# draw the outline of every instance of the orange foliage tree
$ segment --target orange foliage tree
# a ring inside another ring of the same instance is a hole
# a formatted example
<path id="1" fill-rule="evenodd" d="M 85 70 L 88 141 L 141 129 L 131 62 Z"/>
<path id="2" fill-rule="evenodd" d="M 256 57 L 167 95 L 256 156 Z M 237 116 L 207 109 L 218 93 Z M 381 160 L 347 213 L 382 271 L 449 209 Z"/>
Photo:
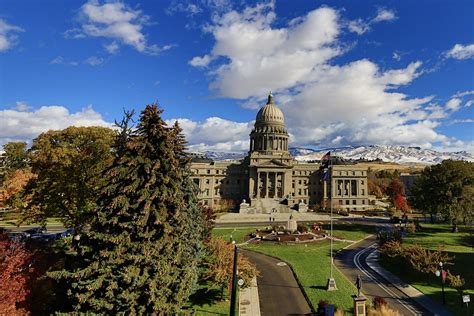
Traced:
<path id="1" fill-rule="evenodd" d="M 8 174 L 6 179 L 0 189 L 0 204 L 7 205 L 11 205 L 16 195 L 24 189 L 29 180 L 35 178 L 35 175 L 32 173 L 30 168 L 19 169 L 15 170 Z"/>
<path id="2" fill-rule="evenodd" d="M 228 243 L 221 237 L 212 236 L 207 243 L 207 247 L 209 254 L 207 265 L 206 279 L 221 287 L 221 298 L 223 298 L 224 288 L 229 285 L 232 279 L 234 250 L 234 245 Z M 244 280 L 244 284 L 248 286 L 251 280 L 254 276 L 258 275 L 258 271 L 255 266 L 246 257 L 241 254 L 239 254 L 237 263 L 239 272 L 238 277 Z"/>
<path id="3" fill-rule="evenodd" d="M 28 295 L 30 294 L 28 286 L 31 261 L 33 256 L 25 247 L 23 243 L 11 240 L 4 231 L 0 231 L 0 310 L 7 315 L 28 314 L 27 310 L 24 306 Z"/>

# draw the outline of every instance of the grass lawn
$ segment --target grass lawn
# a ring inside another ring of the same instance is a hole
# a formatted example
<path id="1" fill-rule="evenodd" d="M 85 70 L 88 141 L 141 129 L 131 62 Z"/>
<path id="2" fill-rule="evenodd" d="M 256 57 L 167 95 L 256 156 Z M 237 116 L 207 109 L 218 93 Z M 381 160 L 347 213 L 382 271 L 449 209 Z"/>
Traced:
<path id="1" fill-rule="evenodd" d="M 317 305 L 320 300 L 324 299 L 348 312 L 352 312 L 352 295 L 357 293 L 355 286 L 348 280 L 334 267 L 333 273 L 338 289 L 335 293 L 326 291 L 327 281 L 330 274 L 330 242 L 325 240 L 320 242 L 295 245 L 271 244 L 250 244 L 243 246 L 249 250 L 256 251 L 276 257 L 280 258 L 290 264 L 306 294 L 312 303 L 313 307 L 317 309 Z M 347 245 L 347 243 L 339 242 L 334 242 L 334 251 L 338 250 Z"/>
<path id="2" fill-rule="evenodd" d="M 221 292 L 219 288 L 214 287 L 206 285 L 202 285 L 197 291 L 196 293 L 191 296 L 190 300 L 191 304 L 190 309 L 194 311 L 195 315 L 220 315 L 224 316 L 229 314 L 230 307 L 230 303 L 228 291 L 225 290 L 224 296 L 227 300 L 221 301 Z"/>
<path id="3" fill-rule="evenodd" d="M 467 230 L 460 226 L 458 233 L 451 233 L 451 226 L 440 224 L 422 224 L 423 230 L 407 236 L 403 241 L 403 245 L 409 245 L 418 244 L 428 249 L 436 249 L 442 245 L 448 254 L 455 257 L 454 266 L 448 266 L 448 269 L 454 274 L 460 274 L 465 280 L 466 294 L 470 294 L 474 299 L 474 272 L 473 268 L 474 260 L 474 253 L 472 245 L 472 239 Z M 438 302 L 442 303 L 442 293 L 440 281 L 436 276 L 417 273 L 407 269 L 393 262 L 381 261 L 383 266 Z M 453 289 L 449 288 L 446 283 L 445 289 L 447 308 L 457 315 L 465 315 L 467 312 L 465 306 L 460 304 L 460 298 L 458 293 Z M 472 306 L 470 312 L 474 311 Z"/>
<path id="4" fill-rule="evenodd" d="M 13 227 L 17 227 L 17 220 L 11 219 L 7 219 L 9 220 L 0 220 L 0 227 L 6 227 L 4 228 Z M 48 218 L 47 221 L 47 226 L 49 226 L 54 225 L 52 226 L 62 225 L 62 223 L 59 218 Z M 35 224 L 23 224 L 19 226 L 21 227 L 36 227 L 40 225 L 37 223 L 33 223 Z"/>
<path id="5" fill-rule="evenodd" d="M 362 239 L 371 234 L 375 234 L 375 226 L 362 225 L 358 224 L 353 224 L 348 221 L 343 223 L 333 223 L 333 233 L 334 237 L 341 239 L 356 241 Z M 324 224 L 322 226 L 324 230 L 329 231 L 330 229 L 330 224 Z"/>
<path id="6" fill-rule="evenodd" d="M 262 229 L 269 226 L 262 226 L 260 227 L 247 227 L 225 228 L 215 228 L 212 230 L 212 234 L 216 236 L 220 236 L 224 238 L 224 240 L 229 241 L 231 240 L 231 235 L 233 240 L 237 241 L 235 242 L 237 243 L 241 243 L 245 241 L 247 238 L 245 237 L 251 233 L 256 231 L 256 229 Z"/>

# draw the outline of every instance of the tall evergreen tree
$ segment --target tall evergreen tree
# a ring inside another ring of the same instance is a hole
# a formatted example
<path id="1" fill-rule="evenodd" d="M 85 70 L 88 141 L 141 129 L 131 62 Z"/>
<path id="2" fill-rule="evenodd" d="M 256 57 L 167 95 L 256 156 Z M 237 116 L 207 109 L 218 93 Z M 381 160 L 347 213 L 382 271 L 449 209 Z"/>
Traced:
<path id="1" fill-rule="evenodd" d="M 72 279 L 71 293 L 77 301 L 76 310 L 103 313 L 113 313 L 124 312 L 128 314 L 177 313 L 190 296 L 196 282 L 198 262 L 200 258 L 203 229 L 202 215 L 197 206 L 195 188 L 189 177 L 184 151 L 185 143 L 179 126 L 168 127 L 161 117 L 162 111 L 155 105 L 148 105 L 141 114 L 139 123 L 135 129 L 130 129 L 125 122 L 117 141 L 114 161 L 105 174 L 107 182 L 99 198 L 98 208 L 89 230 L 82 236 L 78 250 L 79 266 L 71 272 L 56 274 Z"/>

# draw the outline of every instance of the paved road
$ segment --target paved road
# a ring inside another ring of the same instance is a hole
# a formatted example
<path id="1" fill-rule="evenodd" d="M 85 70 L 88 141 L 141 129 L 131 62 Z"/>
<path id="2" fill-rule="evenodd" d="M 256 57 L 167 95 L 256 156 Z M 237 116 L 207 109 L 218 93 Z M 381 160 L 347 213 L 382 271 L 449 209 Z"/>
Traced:
<path id="1" fill-rule="evenodd" d="M 262 316 L 297 315 L 307 315 L 312 312 L 296 281 L 291 270 L 286 264 L 282 265 L 280 260 L 254 252 L 241 250 L 257 267 L 260 272 L 260 275 L 257 280 L 261 313 Z"/>
<path id="2" fill-rule="evenodd" d="M 338 253 L 335 257 L 335 264 L 344 275 L 350 280 L 355 282 L 358 274 L 361 276 L 363 282 L 362 293 L 371 300 L 377 296 L 383 297 L 393 309 L 395 309 L 403 315 L 433 315 L 431 313 L 420 306 L 407 296 L 379 275 L 367 265 L 366 260 L 369 255 L 375 250 L 376 241 L 376 237 L 372 237 L 354 244 Z"/>

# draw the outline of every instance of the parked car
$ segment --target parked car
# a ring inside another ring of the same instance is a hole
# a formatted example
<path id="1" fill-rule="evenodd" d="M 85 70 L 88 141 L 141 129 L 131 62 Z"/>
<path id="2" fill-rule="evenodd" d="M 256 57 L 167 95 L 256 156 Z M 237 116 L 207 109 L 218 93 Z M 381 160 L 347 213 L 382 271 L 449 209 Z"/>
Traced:
<path id="1" fill-rule="evenodd" d="M 37 238 L 43 234 L 47 232 L 46 228 L 41 227 L 37 227 L 35 228 L 29 229 L 22 232 L 23 235 L 28 238 Z"/>

